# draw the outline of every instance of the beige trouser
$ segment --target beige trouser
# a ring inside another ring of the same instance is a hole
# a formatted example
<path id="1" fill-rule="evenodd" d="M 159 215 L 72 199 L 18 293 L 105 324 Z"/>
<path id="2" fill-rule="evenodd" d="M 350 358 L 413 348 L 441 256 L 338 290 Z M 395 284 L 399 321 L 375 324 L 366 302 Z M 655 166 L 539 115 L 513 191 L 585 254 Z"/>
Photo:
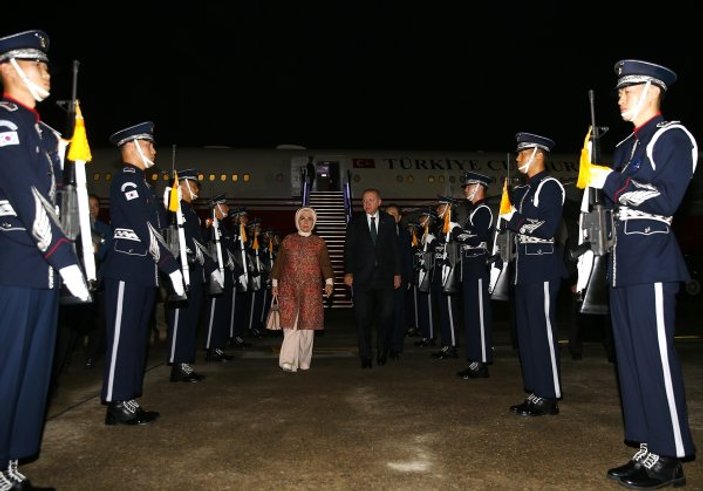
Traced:
<path id="1" fill-rule="evenodd" d="M 281 347 L 279 357 L 279 366 L 283 369 L 289 371 L 297 371 L 297 369 L 306 370 L 310 368 L 314 338 L 314 330 L 307 330 L 290 329 L 284 328 L 283 331 L 284 338 Z"/>

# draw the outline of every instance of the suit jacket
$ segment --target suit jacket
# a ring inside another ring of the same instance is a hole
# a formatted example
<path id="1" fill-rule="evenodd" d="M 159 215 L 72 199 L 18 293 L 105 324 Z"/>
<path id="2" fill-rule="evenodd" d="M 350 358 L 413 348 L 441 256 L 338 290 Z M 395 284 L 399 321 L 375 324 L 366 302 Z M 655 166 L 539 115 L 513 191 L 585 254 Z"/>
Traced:
<path id="1" fill-rule="evenodd" d="M 366 213 L 363 212 L 354 216 L 347 227 L 345 246 L 345 272 L 354 274 L 354 286 L 386 285 L 393 287 L 393 276 L 402 274 L 401 256 L 399 252 L 394 218 L 384 212 L 380 212 L 377 227 L 377 238 L 376 245 L 373 244 L 368 224 Z"/>

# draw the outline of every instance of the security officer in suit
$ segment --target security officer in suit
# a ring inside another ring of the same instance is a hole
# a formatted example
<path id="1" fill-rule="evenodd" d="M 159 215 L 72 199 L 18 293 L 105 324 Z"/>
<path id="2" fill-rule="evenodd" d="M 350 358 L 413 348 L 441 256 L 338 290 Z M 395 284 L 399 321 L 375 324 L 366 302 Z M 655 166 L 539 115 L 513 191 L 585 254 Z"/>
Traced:
<path id="1" fill-rule="evenodd" d="M 228 337 L 234 282 L 232 274 L 234 270 L 234 263 L 231 244 L 232 238 L 231 231 L 227 223 L 229 209 L 226 196 L 223 194 L 213 197 L 210 204 L 213 210 L 214 219 L 217 220 L 217 228 L 219 235 L 219 247 L 215 238 L 215 226 L 213 222 L 209 228 L 209 245 L 212 251 L 210 255 L 216 258 L 218 253 L 215 247 L 219 248 L 224 268 L 223 291 L 219 294 L 208 295 L 207 303 L 207 332 L 205 340 L 205 360 L 209 362 L 229 362 L 234 358 L 224 351 Z"/>
<path id="2" fill-rule="evenodd" d="M 617 145 L 612 168 L 596 165 L 590 170 L 589 186 L 602 190 L 614 207 L 616 216 L 616 245 L 611 253 L 610 278 L 610 307 L 625 428 L 625 440 L 640 443 L 640 449 L 626 464 L 608 470 L 607 476 L 633 489 L 651 489 L 672 485 L 676 487 L 686 484 L 680 458 L 693 456 L 695 451 L 689 426 L 682 373 L 674 342 L 676 295 L 682 282 L 689 280 L 689 274 L 671 226 L 672 218 L 679 206 L 693 177 L 698 157 L 696 140 L 681 122 L 665 120 L 661 113 L 661 98 L 678 77 L 671 69 L 645 61 L 628 59 L 615 63 L 620 116 L 635 127 L 635 131 Z"/>
<path id="3" fill-rule="evenodd" d="M 519 172 L 527 177 L 527 185 L 512 194 L 510 211 L 501 215 L 507 228 L 515 232 L 517 252 L 514 282 L 515 286 L 515 308 L 518 345 L 522 367 L 523 386 L 529 395 L 524 402 L 511 407 L 511 411 L 524 416 L 556 415 L 559 411 L 557 400 L 562 397 L 558 340 L 556 334 L 556 303 L 561 281 L 567 274 L 555 237 L 561 223 L 565 194 L 562 184 L 546 172 L 546 159 L 555 144 L 551 139 L 531 133 L 517 133 L 517 164 Z"/>
<path id="4" fill-rule="evenodd" d="M 146 179 L 145 170 L 153 166 L 156 154 L 153 122 L 146 121 L 115 132 L 110 138 L 110 142 L 119 148 L 124 167 L 113 179 L 110 191 L 111 221 L 114 231 L 113 250 L 108 253 L 103 267 L 106 313 L 106 362 L 101 397 L 107 405 L 105 425 L 141 425 L 150 423 L 158 417 L 158 412 L 144 410 L 135 399 L 142 394 L 148 328 L 156 296 L 159 274 L 159 270 L 169 276 L 174 292 L 179 295 L 184 295 L 183 277 L 176 260 L 168 248 L 160 232 L 165 226 L 165 211 Z"/>
<path id="5" fill-rule="evenodd" d="M 398 244 L 398 250 L 401 257 L 402 270 L 401 277 L 401 287 L 395 290 L 394 295 L 394 319 L 393 329 L 388 331 L 388 341 L 390 348 L 389 358 L 392 360 L 398 360 L 403 350 L 403 344 L 404 338 L 408 330 L 408 310 L 407 305 L 410 300 L 410 290 L 412 282 L 412 260 L 413 252 L 411 240 L 411 235 L 406 228 L 401 226 L 402 220 L 402 215 L 399 206 L 395 204 L 389 204 L 385 209 L 386 213 L 392 216 L 395 222 L 395 231 Z"/>
<path id="6" fill-rule="evenodd" d="M 489 268 L 486 262 L 488 255 L 488 247 L 492 240 L 493 222 L 493 213 L 485 201 L 486 191 L 493 178 L 477 172 L 465 172 L 461 182 L 467 202 L 471 204 L 469 216 L 462 225 L 462 233 L 458 236 L 461 242 L 462 262 L 462 289 L 466 346 L 467 368 L 457 373 L 459 377 L 466 379 L 477 378 L 485 378 L 489 376 L 487 364 L 492 363 L 493 357 L 492 330 L 492 313 L 490 297 L 488 292 L 489 276 Z"/>
<path id="7" fill-rule="evenodd" d="M 393 291 L 400 287 L 402 266 L 395 233 L 395 222 L 391 216 L 379 210 L 382 201 L 379 190 L 369 187 L 362 194 L 363 212 L 354 217 L 347 227 L 344 258 L 345 264 L 344 282 L 348 287 L 353 288 L 354 312 L 357 328 L 359 352 L 362 368 L 372 368 L 372 352 L 371 337 L 372 325 L 376 323 L 377 333 L 377 363 L 380 367 L 386 363 L 390 347 L 387 341 L 386 330 L 391 328 L 393 319 Z"/>
<path id="8" fill-rule="evenodd" d="M 57 217 L 57 193 L 61 187 L 63 151 L 59 149 L 58 133 L 41 121 L 35 105 L 49 96 L 50 80 L 48 69 L 48 35 L 42 31 L 31 30 L 0 38 L 0 78 L 4 94 L 0 102 L 0 238 L 0 489 L 50 489 L 36 487 L 17 469 L 18 459 L 37 455 L 40 447 L 57 327 L 59 288 L 62 280 L 73 295 L 85 301 L 90 295 L 71 243 L 62 230 Z"/>
<path id="9" fill-rule="evenodd" d="M 195 360 L 197 331 L 199 323 L 204 291 L 204 285 L 212 274 L 219 284 L 223 285 L 223 278 L 209 254 L 199 218 L 193 207 L 193 201 L 199 196 L 200 186 L 197 169 L 188 169 L 177 172 L 180 187 L 176 190 L 168 188 L 169 192 L 177 192 L 181 199 L 180 204 L 184 222 L 184 231 L 190 282 L 186 301 L 167 302 L 168 346 L 167 362 L 172 366 L 170 381 L 194 383 L 201 381 L 204 376 L 194 371 L 191 365 Z M 166 192 L 165 200 L 169 198 Z"/>

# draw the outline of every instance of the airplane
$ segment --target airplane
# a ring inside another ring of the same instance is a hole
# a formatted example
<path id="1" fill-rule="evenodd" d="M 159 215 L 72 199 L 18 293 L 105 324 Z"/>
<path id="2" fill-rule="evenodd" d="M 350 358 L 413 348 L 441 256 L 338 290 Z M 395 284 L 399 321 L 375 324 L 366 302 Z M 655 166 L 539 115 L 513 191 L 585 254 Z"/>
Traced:
<path id="1" fill-rule="evenodd" d="M 341 193 L 348 184 L 353 209 L 359 210 L 362 190 L 373 187 L 380 191 L 384 204 L 395 203 L 406 213 L 437 203 L 438 195 L 462 198 L 461 177 L 464 171 L 476 171 L 495 178 L 487 193 L 489 204 L 497 208 L 503 180 L 509 175 L 512 186 L 522 180 L 515 167 L 514 154 L 493 152 L 323 149 L 308 149 L 302 146 L 285 144 L 270 149 L 218 147 L 158 147 L 155 166 L 146 171 L 147 178 L 160 197 L 164 187 L 172 185 L 173 169 L 197 168 L 202 191 L 194 206 L 203 219 L 208 217 L 208 200 L 224 192 L 230 205 L 245 207 L 250 215 L 261 219 L 262 224 L 286 233 L 294 231 L 293 218 L 295 210 L 301 206 L 305 168 L 310 160 L 316 172 L 312 193 Z M 699 170 L 694 179 L 675 219 L 673 226 L 684 254 L 696 261 L 703 248 L 703 177 Z M 93 148 L 93 160 L 87 167 L 88 191 L 100 197 L 102 218 L 109 218 L 109 187 L 112 176 L 122 168 L 118 152 L 113 148 Z M 575 154 L 550 154 L 547 165 L 548 171 L 564 184 L 567 199 L 580 204 L 582 191 L 575 187 L 578 170 L 579 155 Z"/>

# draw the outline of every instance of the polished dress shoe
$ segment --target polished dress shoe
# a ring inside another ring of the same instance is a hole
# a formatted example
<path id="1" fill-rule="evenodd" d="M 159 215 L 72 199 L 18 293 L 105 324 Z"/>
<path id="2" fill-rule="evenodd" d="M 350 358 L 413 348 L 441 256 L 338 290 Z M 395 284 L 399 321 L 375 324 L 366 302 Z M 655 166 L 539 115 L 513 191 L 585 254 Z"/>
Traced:
<path id="1" fill-rule="evenodd" d="M 432 353 L 432 357 L 436 359 L 441 359 L 458 358 L 458 355 L 454 346 L 443 346 L 438 352 Z"/>
<path id="2" fill-rule="evenodd" d="M 642 461 L 639 468 L 633 472 L 621 478 L 619 482 L 626 487 L 634 489 L 656 489 L 667 486 L 680 487 L 686 485 L 686 479 L 684 475 L 682 465 L 678 458 L 661 456 L 649 452 Z"/>
<path id="3" fill-rule="evenodd" d="M 234 357 L 226 353 L 220 348 L 211 349 L 207 350 L 205 357 L 205 361 L 212 362 L 227 362 L 231 361 Z"/>
<path id="4" fill-rule="evenodd" d="M 618 480 L 635 472 L 641 465 L 641 463 L 648 454 L 648 448 L 646 443 L 641 443 L 640 448 L 627 463 L 617 467 L 609 469 L 606 474 L 608 478 Z"/>
<path id="5" fill-rule="evenodd" d="M 464 370 L 457 372 L 457 376 L 465 380 L 477 378 L 489 378 L 489 373 L 486 364 L 479 362 L 470 362 L 469 366 Z"/>
<path id="6" fill-rule="evenodd" d="M 196 373 L 189 364 L 185 363 L 177 363 L 173 365 L 170 377 L 170 382 L 184 382 L 195 383 L 199 382 L 205 378 L 205 376 L 200 374 Z"/>
<path id="7" fill-rule="evenodd" d="M 510 411 L 514 413 L 520 413 L 526 410 L 529 405 L 531 404 L 532 400 L 536 397 L 534 394 L 530 394 L 522 403 L 515 405 L 510 406 Z"/>
<path id="8" fill-rule="evenodd" d="M 150 423 L 156 419 L 160 414 L 156 412 L 143 410 L 135 400 L 129 400 L 125 401 L 113 401 L 108 404 L 105 421 L 105 425 L 145 425 Z"/>
<path id="9" fill-rule="evenodd" d="M 11 460 L 6 471 L 0 472 L 0 489 L 9 491 L 24 490 L 34 490 L 53 491 L 56 489 L 52 487 L 46 487 L 34 486 L 27 477 L 18 470 L 18 460 Z"/>
<path id="10" fill-rule="evenodd" d="M 372 363 L 371 359 L 362 359 L 361 362 L 361 368 L 363 369 L 370 368 L 368 369 L 372 368 Z"/>
<path id="11" fill-rule="evenodd" d="M 527 406 L 517 410 L 516 414 L 523 416 L 528 416 L 532 417 L 537 416 L 552 415 L 556 415 L 560 412 L 557 404 L 556 399 L 542 398 L 543 397 L 534 396 L 532 400 L 527 405 Z"/>
<path id="12" fill-rule="evenodd" d="M 236 348 L 243 349 L 251 346 L 251 344 L 245 341 L 242 337 L 238 336 L 236 336 L 230 340 L 229 344 L 234 347 Z"/>

